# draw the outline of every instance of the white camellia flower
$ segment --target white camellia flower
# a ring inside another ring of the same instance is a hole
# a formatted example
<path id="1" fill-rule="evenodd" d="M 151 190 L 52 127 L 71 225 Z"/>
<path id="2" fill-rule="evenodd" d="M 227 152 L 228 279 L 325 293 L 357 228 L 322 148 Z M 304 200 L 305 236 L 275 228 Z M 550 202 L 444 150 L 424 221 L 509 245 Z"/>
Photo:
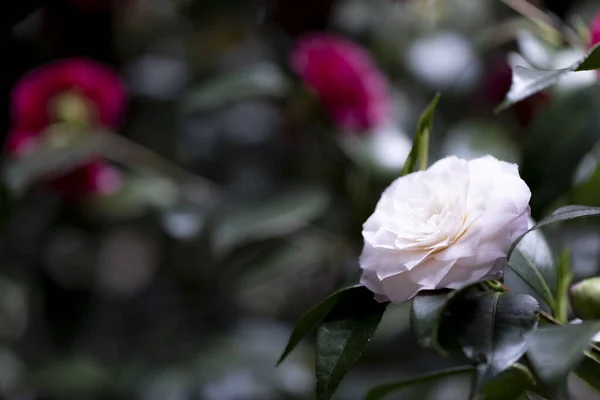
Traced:
<path id="1" fill-rule="evenodd" d="M 413 173 L 397 179 L 383 192 L 374 212 L 363 226 L 364 248 L 359 262 L 363 272 L 361 283 L 375 293 L 377 300 L 399 303 L 412 298 L 418 291 L 461 287 L 467 284 L 498 275 L 505 265 L 507 252 L 512 242 L 528 229 L 530 190 L 524 181 L 519 177 L 517 165 L 500 161 L 489 155 L 468 161 L 451 156 L 440 160 L 426 170 Z"/>

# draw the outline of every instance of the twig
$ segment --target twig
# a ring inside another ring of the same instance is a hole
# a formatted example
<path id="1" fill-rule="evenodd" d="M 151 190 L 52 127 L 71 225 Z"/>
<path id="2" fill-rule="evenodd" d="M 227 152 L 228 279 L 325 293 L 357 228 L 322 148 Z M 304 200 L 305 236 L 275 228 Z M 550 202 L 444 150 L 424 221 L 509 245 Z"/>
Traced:
<path id="1" fill-rule="evenodd" d="M 551 315 L 543 310 L 539 310 L 538 313 L 542 318 L 551 323 L 557 325 L 561 326 L 565 326 L 566 325 L 562 323 L 556 319 Z M 600 348 L 597 344 L 591 343 L 591 349 L 593 349 L 596 353 L 600 354 Z"/>

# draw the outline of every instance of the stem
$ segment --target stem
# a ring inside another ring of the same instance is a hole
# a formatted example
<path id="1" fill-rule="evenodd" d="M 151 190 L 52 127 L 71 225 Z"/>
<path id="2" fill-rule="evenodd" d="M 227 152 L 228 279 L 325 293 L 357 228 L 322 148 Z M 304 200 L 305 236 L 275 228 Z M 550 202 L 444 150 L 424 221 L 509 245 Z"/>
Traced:
<path id="1" fill-rule="evenodd" d="M 492 281 L 488 280 L 489 281 L 485 281 L 485 284 L 491 289 L 498 292 L 506 292 L 510 290 L 501 282 L 496 280 Z"/>
<path id="2" fill-rule="evenodd" d="M 572 45 L 577 45 L 579 42 L 577 35 L 570 27 L 562 24 L 550 15 L 526 0 L 499 0 L 503 3 L 518 13 L 524 16 L 536 24 L 543 30 L 550 32 L 558 37 L 562 37 L 567 42 Z"/>
<path id="3" fill-rule="evenodd" d="M 429 138 L 429 129 L 426 129 L 423 133 L 420 139 L 419 148 L 419 156 L 418 154 L 419 162 L 419 170 L 423 170 L 427 169 L 428 163 Z"/>
<path id="4" fill-rule="evenodd" d="M 557 325 L 561 326 L 565 326 L 566 325 L 562 323 L 553 317 L 553 316 L 542 310 L 539 310 L 538 313 L 542 318 L 551 323 Z M 596 353 L 600 354 L 600 347 L 597 345 L 592 343 L 591 345 L 591 349 L 595 351 Z"/>

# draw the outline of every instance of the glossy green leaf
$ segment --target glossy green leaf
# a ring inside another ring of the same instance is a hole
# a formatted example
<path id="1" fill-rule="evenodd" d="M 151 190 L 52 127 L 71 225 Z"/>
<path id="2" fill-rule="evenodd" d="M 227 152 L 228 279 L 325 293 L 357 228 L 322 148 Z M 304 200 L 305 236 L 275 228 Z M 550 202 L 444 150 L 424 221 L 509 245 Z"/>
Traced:
<path id="1" fill-rule="evenodd" d="M 508 264 L 510 268 L 545 301 L 552 310 L 555 305 L 555 299 L 557 284 L 557 272 L 552 252 L 546 241 L 541 231 L 536 231 L 524 237 L 510 257 Z M 530 226 L 534 226 L 533 222 L 530 222 Z"/>
<path id="2" fill-rule="evenodd" d="M 507 370 L 502 373 L 485 386 L 476 398 L 480 400 L 512 400 L 520 398 L 524 395 L 526 391 L 534 388 L 535 381 L 529 369 L 523 365 L 516 363 Z"/>
<path id="3" fill-rule="evenodd" d="M 578 366 L 584 358 L 584 351 L 590 347 L 590 340 L 600 329 L 600 322 L 589 322 L 585 321 L 580 324 L 572 324 L 564 326 L 543 327 L 527 336 L 527 355 L 535 374 L 554 396 L 555 399 L 567 399 L 567 375 Z"/>
<path id="4" fill-rule="evenodd" d="M 558 83 L 565 75 L 578 71 L 583 71 L 600 69 L 600 45 L 596 45 L 580 60 L 568 67 L 556 70 L 536 70 L 527 68 L 520 66 L 515 66 L 513 70 L 512 83 L 509 91 L 503 103 L 497 107 L 496 112 L 499 112 L 528 97 Z"/>
<path id="5" fill-rule="evenodd" d="M 406 160 L 403 168 L 401 174 L 403 176 L 409 173 L 414 172 L 417 168 L 417 160 L 421 159 L 422 163 L 426 163 L 426 160 L 422 160 L 427 153 L 428 149 L 428 137 L 431 130 L 436 109 L 440 96 L 438 92 L 433 99 L 421 115 L 419 120 L 416 133 L 413 140 L 413 146 Z"/>
<path id="6" fill-rule="evenodd" d="M 481 387 L 509 368 L 525 354 L 527 347 L 525 336 L 537 327 L 539 305 L 533 297 L 527 295 L 508 292 L 488 292 L 469 292 L 453 301 L 447 318 L 465 355 L 477 364 L 476 377 L 474 381 L 474 391 L 478 391 Z"/>
<path id="7" fill-rule="evenodd" d="M 600 360 L 588 352 L 586 352 L 581 362 L 574 371 L 577 375 L 580 378 L 593 388 L 600 392 Z"/>
<path id="8" fill-rule="evenodd" d="M 333 293 L 324 300 L 305 313 L 297 322 L 293 330 L 285 349 L 277 362 L 277 365 L 281 364 L 285 359 L 294 349 L 307 333 L 318 325 L 329 313 L 346 293 L 358 290 L 364 290 L 359 284 L 343 288 Z"/>
<path id="9" fill-rule="evenodd" d="M 221 213 L 217 220 L 213 238 L 213 246 L 217 255 L 222 256 L 237 246 L 251 242 L 282 236 L 293 232 L 306 226 L 325 211 L 329 203 L 329 198 L 323 191 L 315 189 L 296 189 L 268 199 L 263 201 L 249 204 L 245 203 Z"/>
<path id="10" fill-rule="evenodd" d="M 450 291 L 444 291 L 428 293 L 421 293 L 414 298 L 411 305 L 410 324 L 415 337 L 418 341 L 420 345 L 426 348 L 433 348 L 442 355 L 446 355 L 447 351 L 443 347 L 438 341 L 438 334 L 445 310 L 457 296 L 474 285 L 469 285 L 461 289 Z"/>
<path id="11" fill-rule="evenodd" d="M 392 393 L 405 388 L 409 386 L 431 382 L 458 375 L 461 375 L 473 372 L 473 367 L 469 366 L 459 367 L 451 368 L 426 374 L 413 378 L 394 383 L 380 385 L 370 390 L 365 397 L 365 400 L 379 400 Z"/>
<path id="12" fill-rule="evenodd" d="M 519 167 L 520 175 L 528 184 L 532 192 L 531 206 L 534 218 L 537 218 L 561 196 L 566 196 L 572 188 L 574 176 L 583 159 L 600 139 L 600 120 L 597 116 L 597 111 L 600 107 L 600 94 L 597 87 L 591 87 L 581 90 L 568 92 L 554 98 L 550 104 L 538 113 L 528 130 L 522 152 L 522 161 Z"/>
<path id="13" fill-rule="evenodd" d="M 530 232 L 548 225 L 555 223 L 586 217 L 595 216 L 600 216 L 600 207 L 590 207 L 574 205 L 559 208 L 550 215 L 539 222 L 529 229 L 515 240 L 508 251 L 507 257 L 509 260 L 513 252 L 521 240 Z"/>
<path id="14" fill-rule="evenodd" d="M 181 108 L 183 114 L 210 110 L 249 98 L 276 98 L 284 96 L 290 90 L 291 84 L 275 64 L 260 64 L 255 66 L 223 75 L 190 90 L 182 99 Z"/>
<path id="15" fill-rule="evenodd" d="M 372 291 L 362 287 L 343 293 L 340 299 L 318 329 L 316 347 L 316 371 L 317 381 L 316 396 L 317 400 L 329 400 L 333 394 L 351 366 L 358 360 L 370 341 L 376 330 L 388 303 L 380 303 L 374 300 Z"/>
<path id="16" fill-rule="evenodd" d="M 425 294 L 415 297 L 411 305 L 410 323 L 415 337 L 419 342 L 421 346 L 428 348 L 434 348 L 440 351 L 445 352 L 439 344 L 437 338 L 439 327 L 448 300 L 449 292 L 432 294 Z"/>

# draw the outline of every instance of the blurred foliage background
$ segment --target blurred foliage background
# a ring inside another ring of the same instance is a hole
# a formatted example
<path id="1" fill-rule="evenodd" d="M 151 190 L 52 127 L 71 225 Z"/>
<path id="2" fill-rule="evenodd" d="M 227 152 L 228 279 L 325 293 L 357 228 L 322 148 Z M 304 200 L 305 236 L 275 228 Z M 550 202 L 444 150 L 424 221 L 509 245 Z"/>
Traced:
<path id="1" fill-rule="evenodd" d="M 520 164 L 521 173 L 533 190 L 532 213 L 537 219 L 559 205 L 571 203 L 600 206 L 600 174 L 597 145 L 600 134 L 600 100 L 595 73 L 580 72 L 543 94 L 497 115 L 493 112 L 510 86 L 510 63 L 517 62 L 556 69 L 577 59 L 585 51 L 587 27 L 600 6 L 593 0 L 530 1 L 548 15 L 553 30 L 522 15 L 504 3 L 521 4 L 526 1 L 472 0 L 105 0 L 23 0 L 2 5 L 3 30 L 2 119 L 4 135 L 11 125 L 10 94 L 13 86 L 27 71 L 56 59 L 85 56 L 115 68 L 126 84 L 129 100 L 117 147 L 126 146 L 118 166 L 136 173 L 121 194 L 78 204 L 63 201 L 50 190 L 34 185 L 19 195 L 3 189 L 0 246 L 0 397 L 13 400 L 39 399 L 256 400 L 314 398 L 313 358 L 310 339 L 279 368 L 273 367 L 297 318 L 347 279 L 356 269 L 361 247 L 361 227 L 381 193 L 401 169 L 420 112 L 438 90 L 443 92 L 431 138 L 432 160 L 451 153 L 468 159 L 486 153 Z M 383 133 L 348 134 L 335 128 L 316 99 L 291 70 L 288 56 L 298 37 L 312 31 L 336 32 L 364 46 L 389 79 L 395 122 Z M 371 386 L 459 363 L 420 349 L 408 327 L 408 304 L 389 311 L 369 349 L 338 390 L 337 399 L 360 399 Z M 573 223 L 559 231 L 546 232 L 554 250 L 571 247 L 576 279 L 597 275 L 600 250 L 598 220 Z M 441 384 L 421 387 L 396 398 L 466 399 L 469 381 L 451 378 Z M 573 399 L 592 399 L 595 395 L 577 380 L 572 381 Z M 509 286 L 528 291 L 513 276 L 506 277 Z M 53 159 L 37 159 L 46 168 L 54 168 Z M 19 180 L 35 180 L 23 172 Z"/>

